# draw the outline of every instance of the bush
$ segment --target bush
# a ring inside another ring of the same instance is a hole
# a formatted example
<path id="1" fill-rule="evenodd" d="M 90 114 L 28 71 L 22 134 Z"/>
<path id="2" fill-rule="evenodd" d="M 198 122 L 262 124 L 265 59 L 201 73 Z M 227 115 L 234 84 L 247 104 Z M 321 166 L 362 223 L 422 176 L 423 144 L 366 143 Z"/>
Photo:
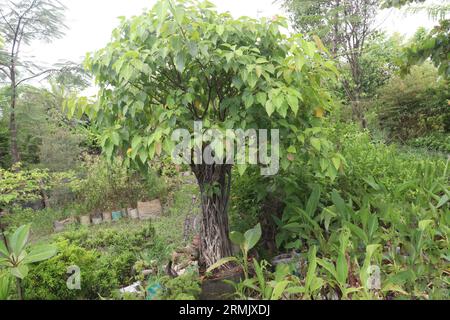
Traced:
<path id="1" fill-rule="evenodd" d="M 450 154 L 450 133 L 435 133 L 429 135 L 410 140 L 408 143 L 410 146 L 418 148 L 425 148 L 431 151 L 441 152 L 443 153 Z"/>
<path id="2" fill-rule="evenodd" d="M 428 135 L 435 132 L 449 134 L 450 130 L 450 109 L 448 103 L 450 99 L 450 92 L 448 82 L 440 80 L 436 69 L 428 63 L 413 67 L 411 73 L 402 78 L 398 76 L 394 77 L 382 88 L 379 93 L 380 98 L 377 102 L 380 127 L 387 132 L 389 138 L 405 142 L 412 139 Z"/>
<path id="3" fill-rule="evenodd" d="M 156 298 L 158 300 L 198 300 L 201 292 L 200 281 L 197 273 L 191 272 L 176 278 L 164 277 L 160 279 L 160 283 L 162 287 L 162 289 L 158 294 Z"/>
<path id="4" fill-rule="evenodd" d="M 150 171 L 144 175 L 139 172 L 125 169 L 117 162 L 111 164 L 103 159 L 92 158 L 86 160 L 84 169 L 85 173 L 79 186 L 76 198 L 76 202 L 81 205 L 85 213 L 96 213 L 105 210 L 115 210 L 130 207 L 136 207 L 137 202 L 143 200 L 152 200 L 163 195 L 165 190 L 164 183 L 158 178 L 154 172 Z"/>
<path id="5" fill-rule="evenodd" d="M 99 295 L 108 295 L 119 286 L 115 270 L 111 269 L 104 265 L 104 258 L 101 259 L 99 253 L 93 250 L 87 250 L 67 241 L 61 241 L 57 243 L 58 249 L 58 254 L 52 258 L 31 268 L 29 275 L 24 282 L 25 287 L 26 299 L 51 300 L 99 299 Z M 67 288 L 68 268 L 72 266 L 79 266 L 81 273 L 81 290 L 71 290 Z"/>

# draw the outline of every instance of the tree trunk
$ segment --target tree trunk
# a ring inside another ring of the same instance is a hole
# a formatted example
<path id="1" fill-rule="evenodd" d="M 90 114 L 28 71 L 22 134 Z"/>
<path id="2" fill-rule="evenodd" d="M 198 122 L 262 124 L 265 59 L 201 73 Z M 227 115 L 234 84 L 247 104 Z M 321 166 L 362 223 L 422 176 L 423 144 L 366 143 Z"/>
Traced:
<path id="1" fill-rule="evenodd" d="M 232 247 L 229 238 L 229 228 L 227 211 L 230 193 L 231 183 L 231 165 L 212 165 L 202 164 L 200 165 L 192 165 L 192 169 L 197 179 L 201 193 L 201 202 L 203 218 L 201 227 L 200 256 L 199 266 L 204 267 L 209 267 L 221 259 L 227 257 L 232 256 Z"/>
<path id="2" fill-rule="evenodd" d="M 10 146 L 12 162 L 14 164 L 20 162 L 20 157 L 18 149 L 17 140 L 17 127 L 15 113 L 16 102 L 17 98 L 16 77 L 16 73 L 14 64 L 13 60 L 11 70 L 11 85 L 10 116 L 10 121 L 9 125 L 10 129 L 10 141 L 11 145 Z"/>

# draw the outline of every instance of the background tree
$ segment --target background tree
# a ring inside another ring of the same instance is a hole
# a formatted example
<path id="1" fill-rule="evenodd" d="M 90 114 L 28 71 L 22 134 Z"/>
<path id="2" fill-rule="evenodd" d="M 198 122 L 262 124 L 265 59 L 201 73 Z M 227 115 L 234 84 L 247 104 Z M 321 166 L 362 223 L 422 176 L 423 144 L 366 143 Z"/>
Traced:
<path id="1" fill-rule="evenodd" d="M 342 78 L 343 86 L 345 90 L 347 98 L 351 104 L 354 119 L 358 121 L 365 127 L 366 123 L 361 102 L 364 87 L 363 82 L 364 73 L 361 64 L 361 58 L 364 52 L 367 39 L 374 32 L 373 27 L 378 9 L 380 4 L 380 0 L 321 0 L 317 1 L 305 0 L 285 0 L 284 4 L 292 16 L 293 23 L 297 31 L 307 34 L 319 36 L 327 47 L 338 61 L 349 66 L 350 76 Z"/>
<path id="2" fill-rule="evenodd" d="M 450 20 L 448 16 L 450 12 L 450 4 L 442 3 L 435 3 L 427 5 L 419 5 L 413 6 L 411 5 L 425 2 L 425 0 L 386 0 L 383 4 L 384 7 L 395 7 L 399 8 L 408 5 L 407 11 L 414 14 L 421 11 L 426 11 L 430 19 L 439 21 L 438 25 L 436 26 L 418 41 L 413 42 L 406 50 L 404 65 L 404 71 L 409 71 L 411 66 L 423 62 L 429 58 L 438 69 L 440 74 L 446 78 L 450 78 Z"/>
<path id="3" fill-rule="evenodd" d="M 327 89 L 327 81 L 335 78 L 336 69 L 331 61 L 327 61 L 315 45 L 299 36 L 288 38 L 279 29 L 286 26 L 285 21 L 279 18 L 259 21 L 248 18 L 233 19 L 229 14 L 218 14 L 209 2 L 180 1 L 175 4 L 170 1 L 159 1 L 150 12 L 123 22 L 113 33 L 112 43 L 87 59 L 86 66 L 95 76 L 99 88 L 98 103 L 90 104 L 85 99 L 79 100 L 80 111 L 88 114 L 102 133 L 101 144 L 106 156 L 122 155 L 124 163 L 146 165 L 148 160 L 164 153 L 172 154 L 174 145 L 171 135 L 175 128 L 185 128 L 193 132 L 194 121 L 202 121 L 205 130 L 213 128 L 222 132 L 226 129 L 280 129 L 282 165 L 291 162 L 297 152 L 312 149 L 319 153 L 327 148 L 320 138 L 320 126 L 324 112 L 332 107 L 331 97 Z M 210 266 L 219 260 L 232 254 L 227 213 L 231 183 L 232 164 L 209 164 L 204 161 L 198 164 L 188 159 L 200 186 L 203 216 L 201 232 L 201 265 Z M 199 150 L 192 134 L 191 143 L 192 151 L 202 152 L 211 147 L 216 156 L 223 159 L 224 145 L 205 138 L 203 149 Z M 335 166 L 330 158 L 321 162 L 324 170 Z M 241 165 L 238 170 L 243 173 L 247 167 Z"/>
<path id="4" fill-rule="evenodd" d="M 44 70 L 36 65 L 30 60 L 23 57 L 21 50 L 24 45 L 28 45 L 34 40 L 52 41 L 51 40 L 62 36 L 65 26 L 63 22 L 65 8 L 59 1 L 53 0 L 23 0 L 14 2 L 10 1 L 0 6 L 0 18 L 2 22 L 0 25 L 0 33 L 5 43 L 4 47 L 0 51 L 0 71 L 7 80 L 10 88 L 9 96 L 10 104 L 10 117 L 9 126 L 11 143 L 10 144 L 12 163 L 20 162 L 20 156 L 18 148 L 16 115 L 17 97 L 18 87 L 22 84 L 28 81 L 42 76 L 53 70 Z"/>

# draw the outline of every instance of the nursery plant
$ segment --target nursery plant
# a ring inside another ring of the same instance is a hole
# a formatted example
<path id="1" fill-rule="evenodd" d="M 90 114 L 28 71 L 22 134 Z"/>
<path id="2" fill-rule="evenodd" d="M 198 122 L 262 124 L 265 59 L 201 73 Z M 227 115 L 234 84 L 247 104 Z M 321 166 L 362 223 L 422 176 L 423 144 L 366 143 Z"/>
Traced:
<path id="1" fill-rule="evenodd" d="M 328 153 L 332 147 L 321 135 L 322 117 L 334 106 L 327 85 L 335 80 L 337 72 L 333 62 L 327 59 L 326 48 L 319 42 L 307 41 L 300 35 L 289 37 L 281 30 L 287 27 L 287 21 L 281 18 L 255 20 L 245 17 L 236 19 L 227 13 L 219 14 L 210 2 L 184 1 L 158 1 L 151 11 L 128 20 L 123 19 L 120 27 L 114 31 L 111 43 L 105 48 L 87 57 L 85 65 L 92 72 L 100 89 L 95 104 L 86 99 L 75 100 L 68 103 L 69 114 L 88 115 L 101 134 L 100 141 L 105 155 L 112 159 L 117 154 L 122 155 L 125 165 L 138 164 L 145 168 L 149 160 L 164 155 L 172 155 L 174 143 L 170 136 L 175 128 L 188 129 L 192 134 L 195 121 L 202 121 L 204 131 L 214 129 L 223 132 L 227 129 L 280 129 L 280 154 L 281 168 L 287 168 L 299 152 L 317 156 L 316 168 L 335 177 L 342 161 Z M 232 254 L 227 214 L 229 201 L 232 164 L 208 164 L 204 161 L 198 164 L 188 158 L 189 165 L 197 178 L 202 195 L 201 264 L 207 267 Z M 209 147 L 218 158 L 224 159 L 224 145 L 205 138 L 201 147 L 191 142 L 192 151 L 203 151 Z M 246 165 L 239 165 L 239 173 L 245 173 Z"/>
<path id="2" fill-rule="evenodd" d="M 28 275 L 29 269 L 29 265 L 49 259 L 57 253 L 56 247 L 48 244 L 44 245 L 31 245 L 28 243 L 30 232 L 30 225 L 25 225 L 18 228 L 15 232 L 10 235 L 2 233 L 2 241 L 0 241 L 0 269 L 6 268 L 16 280 L 18 296 L 20 300 L 24 300 L 24 295 L 22 281 Z M 1 278 L 3 288 L 1 289 L 6 291 L 7 285 L 4 281 L 7 281 L 6 276 Z"/>

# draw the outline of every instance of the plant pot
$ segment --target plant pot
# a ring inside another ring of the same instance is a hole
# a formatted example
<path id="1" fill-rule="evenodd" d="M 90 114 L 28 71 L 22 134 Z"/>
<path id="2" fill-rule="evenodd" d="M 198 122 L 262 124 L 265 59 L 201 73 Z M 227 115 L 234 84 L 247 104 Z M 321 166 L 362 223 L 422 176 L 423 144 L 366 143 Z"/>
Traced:
<path id="1" fill-rule="evenodd" d="M 97 216 L 93 218 L 92 217 L 92 222 L 94 225 L 98 225 L 102 223 L 103 221 L 102 216 Z"/>
<path id="2" fill-rule="evenodd" d="M 112 213 L 110 212 L 104 212 L 102 213 L 103 221 L 107 223 L 108 223 L 112 221 Z"/>
<path id="3" fill-rule="evenodd" d="M 112 214 L 112 221 L 118 221 L 122 219 L 123 215 L 122 211 L 113 211 Z"/>
<path id="4" fill-rule="evenodd" d="M 207 279 L 203 280 L 202 285 L 202 291 L 200 295 L 200 300 L 228 300 L 235 292 L 235 288 L 230 284 L 224 282 L 225 280 L 230 281 L 236 283 L 240 282 L 243 278 L 243 274 L 241 270 L 231 270 L 224 275 L 220 275 L 216 278 L 212 279 Z"/>
<path id="5" fill-rule="evenodd" d="M 80 224 L 84 226 L 90 226 L 91 224 L 91 219 L 89 215 L 85 215 L 87 216 L 81 216 L 80 219 Z"/>
<path id="6" fill-rule="evenodd" d="M 137 209 L 128 209 L 128 217 L 132 219 L 139 219 L 139 214 Z"/>
<path id="7" fill-rule="evenodd" d="M 158 199 L 148 202 L 138 202 L 138 208 L 139 218 L 142 220 L 146 220 L 155 219 L 161 217 L 162 213 L 162 207 L 161 203 L 159 199 Z"/>

